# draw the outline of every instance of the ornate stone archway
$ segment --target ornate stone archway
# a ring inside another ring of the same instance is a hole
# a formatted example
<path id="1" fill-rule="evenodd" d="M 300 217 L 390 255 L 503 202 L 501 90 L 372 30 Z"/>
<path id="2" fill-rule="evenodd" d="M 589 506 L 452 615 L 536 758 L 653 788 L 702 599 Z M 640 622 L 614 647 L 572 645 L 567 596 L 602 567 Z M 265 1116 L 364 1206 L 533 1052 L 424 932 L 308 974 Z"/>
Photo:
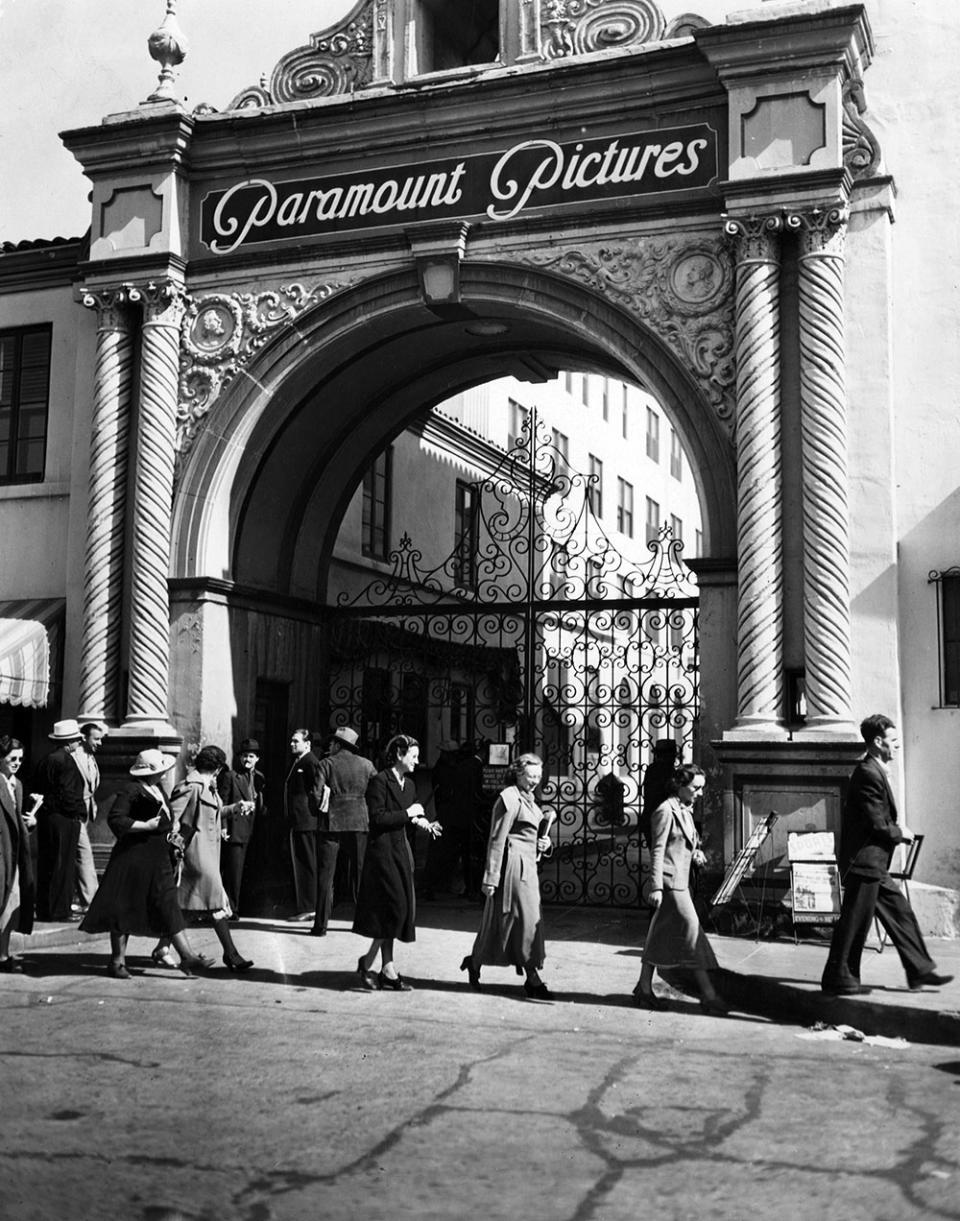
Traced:
<path id="1" fill-rule="evenodd" d="M 323 546 L 366 453 L 451 387 L 480 380 L 496 358 L 550 373 L 564 357 L 645 381 L 662 400 L 697 457 L 714 561 L 700 575 L 718 601 L 718 633 L 735 642 L 736 700 L 718 710 L 714 730 L 730 742 L 849 739 L 851 673 L 849 480 L 845 390 L 844 245 L 851 208 L 883 223 L 876 146 L 863 120 L 862 76 L 873 50 L 862 10 L 840 9 L 710 27 L 693 16 L 669 31 L 651 0 L 502 5 L 498 62 L 445 76 L 410 59 L 417 5 L 360 4 L 342 30 L 315 37 L 223 115 L 204 107 L 192 116 L 168 97 L 172 58 L 160 93 L 141 115 L 66 137 L 94 179 L 95 221 L 81 299 L 100 314 L 87 562 L 82 709 L 138 734 L 172 735 L 165 642 L 170 577 L 228 583 L 245 574 L 252 528 L 275 542 L 276 525 L 259 509 L 265 472 L 291 449 L 292 421 L 308 420 L 320 430 L 313 456 L 296 455 L 294 492 L 266 587 L 281 597 L 322 598 Z M 506 318 L 511 341 L 467 347 L 463 322 Z M 132 596 L 119 590 L 128 533 L 138 556 Z M 128 506 L 119 476 L 133 434 L 134 492 Z M 352 386 L 356 403 L 334 414 L 325 400 Z M 803 724 L 791 725 L 791 682 L 806 701 Z M 136 391 L 130 365 L 139 335 L 140 371 Z M 135 434 L 128 432 L 133 394 L 138 393 Z M 129 669 L 128 693 L 120 709 L 122 668 Z M 316 539 L 300 547 L 305 521 Z"/>

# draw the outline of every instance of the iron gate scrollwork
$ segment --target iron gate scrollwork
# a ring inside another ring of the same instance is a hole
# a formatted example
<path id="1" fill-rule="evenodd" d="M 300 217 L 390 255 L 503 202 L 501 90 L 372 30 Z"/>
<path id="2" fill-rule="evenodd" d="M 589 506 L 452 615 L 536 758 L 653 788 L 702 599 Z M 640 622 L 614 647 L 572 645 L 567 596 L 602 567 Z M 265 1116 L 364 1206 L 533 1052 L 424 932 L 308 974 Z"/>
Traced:
<path id="1" fill-rule="evenodd" d="M 344 592 L 328 611 L 329 704 L 335 716 L 358 726 L 370 757 L 396 732 L 410 733 L 422 743 L 421 759 L 432 763 L 442 738 L 475 741 L 483 758 L 489 743 L 536 751 L 545 759 L 541 801 L 556 810 L 556 852 L 541 865 L 541 887 L 545 901 L 622 906 L 636 906 L 641 898 L 640 819 L 643 774 L 658 738 L 675 739 L 680 757 L 690 759 L 698 708 L 698 603 L 695 582 L 682 560 L 682 543 L 665 528 L 648 543 L 643 560 L 630 560 L 617 549 L 592 510 L 594 478 L 572 470 L 532 412 L 520 437 L 493 472 L 468 485 L 452 551 L 433 568 L 406 534 L 389 558 L 393 569 L 352 594 Z M 487 767 L 487 807 L 495 795 L 499 773 Z"/>

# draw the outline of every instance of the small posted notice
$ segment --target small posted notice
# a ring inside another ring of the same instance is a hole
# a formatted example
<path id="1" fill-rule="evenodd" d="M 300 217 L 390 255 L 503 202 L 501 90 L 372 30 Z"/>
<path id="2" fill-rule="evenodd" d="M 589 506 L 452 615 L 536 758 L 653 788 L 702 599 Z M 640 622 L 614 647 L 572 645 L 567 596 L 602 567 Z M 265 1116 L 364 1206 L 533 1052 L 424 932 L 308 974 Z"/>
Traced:
<path id="1" fill-rule="evenodd" d="M 838 867 L 835 863 L 795 862 L 791 868 L 793 918 L 795 922 L 818 923 L 827 923 L 836 919 L 840 910 L 840 888 Z"/>

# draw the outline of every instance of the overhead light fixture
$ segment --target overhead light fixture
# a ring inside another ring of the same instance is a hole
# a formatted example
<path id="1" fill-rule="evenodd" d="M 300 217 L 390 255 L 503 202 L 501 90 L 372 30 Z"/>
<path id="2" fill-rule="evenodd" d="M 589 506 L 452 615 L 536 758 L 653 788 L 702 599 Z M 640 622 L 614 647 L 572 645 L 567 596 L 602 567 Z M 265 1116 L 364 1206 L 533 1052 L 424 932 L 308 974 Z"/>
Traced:
<path id="1" fill-rule="evenodd" d="M 479 319 L 468 324 L 464 328 L 466 332 L 472 335 L 482 337 L 493 337 L 508 333 L 510 329 L 509 325 L 501 321 Z"/>

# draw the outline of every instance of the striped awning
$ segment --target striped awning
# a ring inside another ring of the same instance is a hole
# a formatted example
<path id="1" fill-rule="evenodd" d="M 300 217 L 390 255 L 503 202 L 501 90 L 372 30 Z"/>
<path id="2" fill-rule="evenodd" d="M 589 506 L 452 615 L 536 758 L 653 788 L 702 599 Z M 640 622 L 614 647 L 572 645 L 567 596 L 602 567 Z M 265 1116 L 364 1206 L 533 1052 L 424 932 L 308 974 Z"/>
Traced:
<path id="1" fill-rule="evenodd" d="M 38 599 L 18 601 L 0 601 L 0 703 L 30 707 L 46 707 L 56 675 L 61 643 L 65 599 Z"/>

